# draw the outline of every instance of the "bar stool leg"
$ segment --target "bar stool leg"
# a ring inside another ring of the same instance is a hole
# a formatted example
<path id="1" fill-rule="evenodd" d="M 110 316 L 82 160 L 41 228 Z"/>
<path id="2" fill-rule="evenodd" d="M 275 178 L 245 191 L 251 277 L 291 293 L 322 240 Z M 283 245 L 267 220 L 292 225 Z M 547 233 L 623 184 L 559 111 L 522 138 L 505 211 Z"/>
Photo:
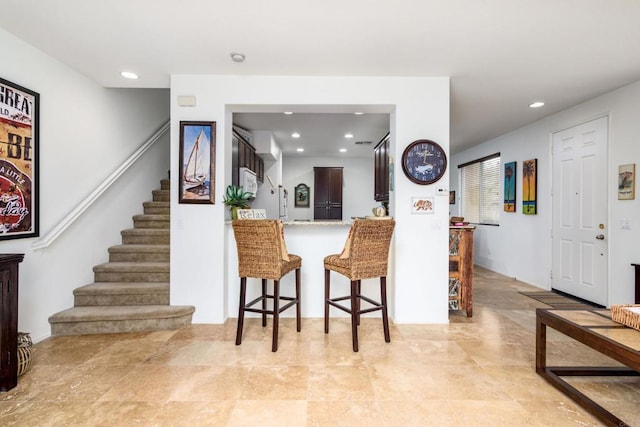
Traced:
<path id="1" fill-rule="evenodd" d="M 382 314 L 385 342 L 389 343 L 390 341 L 389 325 L 388 320 L 387 304 L 386 283 L 386 276 L 382 276 L 384 277 L 380 277 L 380 287 L 382 310 Z"/>
<path id="2" fill-rule="evenodd" d="M 242 340 L 243 325 L 245 309 L 246 291 L 246 277 L 241 277 L 240 282 L 240 294 L 239 309 L 236 340 L 236 345 L 240 345 Z"/>
<path id="3" fill-rule="evenodd" d="M 330 270 L 325 269 L 325 293 L 324 316 L 324 329 L 325 333 L 329 333 L 329 310 L 330 288 Z"/>
<path id="4" fill-rule="evenodd" d="M 357 312 L 358 310 L 357 319 L 357 324 L 359 327 L 360 323 L 360 317 L 361 317 L 359 312 L 361 308 L 361 298 L 360 298 L 362 286 L 361 288 L 361 280 L 358 280 L 357 289 L 357 296 L 356 300 L 357 304 Z"/>
<path id="5" fill-rule="evenodd" d="M 358 310 L 358 296 L 357 298 L 358 281 L 351 281 L 351 313 L 352 333 L 352 337 L 353 351 L 358 353 L 358 335 L 357 331 L 358 325 L 358 319 L 359 315 Z"/>
<path id="6" fill-rule="evenodd" d="M 296 320 L 297 332 L 301 332 L 301 299 L 300 292 L 301 294 L 300 283 L 300 269 L 296 269 L 295 274 L 296 297 Z"/>
<path id="7" fill-rule="evenodd" d="M 272 352 L 276 352 L 278 347 L 278 338 L 279 316 L 279 280 L 274 280 L 273 310 L 273 327 L 272 348 Z"/>
<path id="8" fill-rule="evenodd" d="M 267 281 L 266 279 L 262 279 L 262 310 L 264 311 L 262 314 L 262 326 L 265 327 L 267 322 L 266 319 L 267 316 L 265 312 L 266 312 L 267 308 Z"/>

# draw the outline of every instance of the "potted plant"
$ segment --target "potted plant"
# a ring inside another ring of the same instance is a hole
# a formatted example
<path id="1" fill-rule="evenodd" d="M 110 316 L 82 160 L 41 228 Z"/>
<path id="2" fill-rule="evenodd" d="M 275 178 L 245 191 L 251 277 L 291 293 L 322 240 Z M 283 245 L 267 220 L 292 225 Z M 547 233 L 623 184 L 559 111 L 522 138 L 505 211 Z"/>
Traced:
<path id="1" fill-rule="evenodd" d="M 245 209 L 249 208 L 249 201 L 255 197 L 253 193 L 244 191 L 242 186 L 233 185 L 229 185 L 226 189 L 226 193 L 223 200 L 225 205 L 229 206 L 231 211 L 232 219 L 237 219 L 237 209 Z"/>

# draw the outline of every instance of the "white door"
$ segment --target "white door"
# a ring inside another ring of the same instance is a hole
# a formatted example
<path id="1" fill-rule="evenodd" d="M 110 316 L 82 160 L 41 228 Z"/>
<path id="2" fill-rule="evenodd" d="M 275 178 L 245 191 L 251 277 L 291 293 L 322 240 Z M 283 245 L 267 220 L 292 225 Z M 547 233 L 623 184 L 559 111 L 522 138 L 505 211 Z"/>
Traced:
<path id="1" fill-rule="evenodd" d="M 606 306 L 608 301 L 607 263 L 608 251 L 607 184 L 608 180 L 607 161 L 608 117 L 603 117 L 553 134 L 552 221 L 552 288 L 598 304 Z"/>

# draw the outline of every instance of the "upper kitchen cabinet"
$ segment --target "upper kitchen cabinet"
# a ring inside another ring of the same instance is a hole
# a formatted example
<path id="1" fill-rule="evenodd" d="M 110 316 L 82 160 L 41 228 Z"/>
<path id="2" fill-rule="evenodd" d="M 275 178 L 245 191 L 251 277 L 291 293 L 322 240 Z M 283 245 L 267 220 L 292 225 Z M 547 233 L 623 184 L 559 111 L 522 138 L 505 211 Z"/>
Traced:
<path id="1" fill-rule="evenodd" d="M 390 135 L 388 132 L 374 148 L 374 201 L 385 202 L 389 200 L 389 159 L 390 139 Z"/>
<path id="2" fill-rule="evenodd" d="M 243 135 L 236 130 L 234 126 L 233 135 L 233 157 L 232 168 L 233 166 L 232 176 L 233 184 L 239 185 L 239 169 L 245 167 L 255 172 L 259 182 L 263 182 L 264 174 L 264 163 L 262 158 L 256 154 L 256 150 L 247 139 L 246 135 Z"/>
<path id="3" fill-rule="evenodd" d="M 337 220 L 342 220 L 342 197 L 343 167 L 314 167 L 314 220 L 321 220 L 330 219 Z"/>

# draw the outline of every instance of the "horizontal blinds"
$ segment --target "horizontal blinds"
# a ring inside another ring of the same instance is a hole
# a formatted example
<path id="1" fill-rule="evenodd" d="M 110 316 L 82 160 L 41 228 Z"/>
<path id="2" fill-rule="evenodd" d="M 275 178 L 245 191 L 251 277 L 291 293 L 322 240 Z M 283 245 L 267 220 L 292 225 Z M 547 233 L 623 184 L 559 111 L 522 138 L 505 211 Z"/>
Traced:
<path id="1" fill-rule="evenodd" d="M 500 176 L 500 159 L 499 155 L 489 156 L 474 162 L 470 162 L 461 167 L 462 195 L 462 214 L 466 221 L 473 223 L 498 225 L 501 207 Z"/>

